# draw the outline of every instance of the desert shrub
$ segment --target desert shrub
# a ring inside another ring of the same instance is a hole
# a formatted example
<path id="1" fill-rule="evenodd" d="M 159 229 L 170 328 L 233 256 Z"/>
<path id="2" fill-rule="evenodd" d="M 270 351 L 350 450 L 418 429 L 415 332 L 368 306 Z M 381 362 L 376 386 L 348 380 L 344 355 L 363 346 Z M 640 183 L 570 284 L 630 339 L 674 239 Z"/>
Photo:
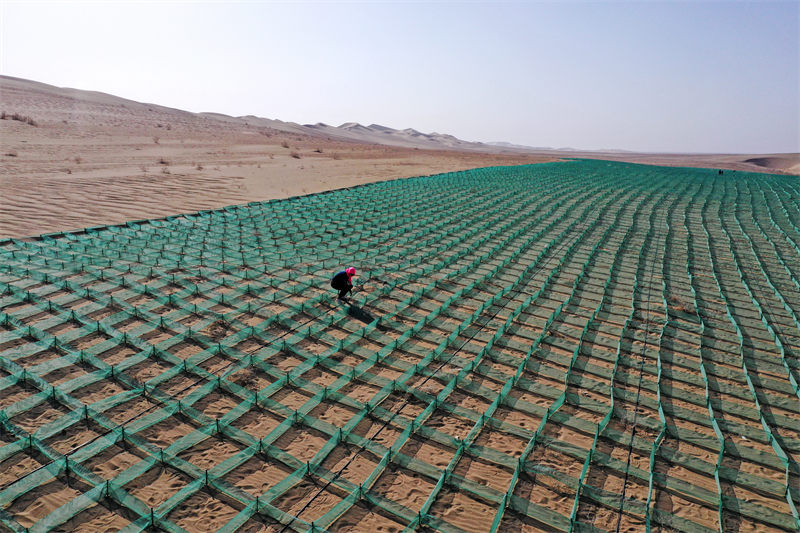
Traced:
<path id="1" fill-rule="evenodd" d="M 9 114 L 5 112 L 0 112 L 0 119 L 4 120 L 9 119 L 14 120 L 25 123 L 32 126 L 38 126 L 38 123 L 32 118 L 28 116 L 17 113 Z"/>
<path id="2" fill-rule="evenodd" d="M 288 149 L 289 147 L 289 145 L 287 141 L 285 140 L 281 142 L 281 146 Z"/>
<path id="3" fill-rule="evenodd" d="M 294 151 L 293 151 L 289 153 L 291 157 L 297 159 L 301 159 L 301 156 L 298 152 Z"/>

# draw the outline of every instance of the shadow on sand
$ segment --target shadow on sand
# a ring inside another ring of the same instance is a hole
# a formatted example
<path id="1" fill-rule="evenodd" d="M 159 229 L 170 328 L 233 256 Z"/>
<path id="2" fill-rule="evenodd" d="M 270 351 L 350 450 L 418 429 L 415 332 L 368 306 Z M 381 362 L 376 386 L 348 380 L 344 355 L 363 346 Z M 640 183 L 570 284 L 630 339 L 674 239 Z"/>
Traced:
<path id="1" fill-rule="evenodd" d="M 348 315 L 366 324 L 369 324 L 376 320 L 377 317 L 372 314 L 364 308 L 354 304 L 350 304 L 348 308 Z M 379 323 L 377 324 L 378 329 L 383 330 L 382 325 Z"/>

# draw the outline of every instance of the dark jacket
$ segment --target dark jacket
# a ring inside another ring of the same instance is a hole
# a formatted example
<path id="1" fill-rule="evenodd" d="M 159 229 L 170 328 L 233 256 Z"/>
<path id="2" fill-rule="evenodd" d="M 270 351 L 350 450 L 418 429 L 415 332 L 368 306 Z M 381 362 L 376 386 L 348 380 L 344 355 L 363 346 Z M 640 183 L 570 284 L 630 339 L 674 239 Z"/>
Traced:
<path id="1" fill-rule="evenodd" d="M 352 283 L 349 277 L 345 271 L 341 271 L 335 274 L 331 280 L 331 287 L 335 289 L 340 290 L 348 287 L 352 287 Z"/>

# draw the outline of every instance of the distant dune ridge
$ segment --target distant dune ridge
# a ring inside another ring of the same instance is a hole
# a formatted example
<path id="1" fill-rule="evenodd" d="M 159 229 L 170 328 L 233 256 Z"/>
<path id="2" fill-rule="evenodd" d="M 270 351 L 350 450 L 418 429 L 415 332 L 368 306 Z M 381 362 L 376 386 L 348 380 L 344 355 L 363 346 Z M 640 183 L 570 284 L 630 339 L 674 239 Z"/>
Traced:
<path id="1" fill-rule="evenodd" d="M 353 122 L 349 122 L 336 127 L 320 123 L 303 126 L 316 132 L 325 134 L 333 138 L 352 140 L 393 146 L 425 148 L 425 149 L 436 148 L 453 149 L 475 151 L 497 151 L 495 145 L 464 141 L 447 134 L 432 133 L 426 134 L 411 128 L 399 130 L 384 126 L 373 124 L 366 126 Z"/>
<path id="2" fill-rule="evenodd" d="M 785 155 L 780 155 L 764 157 L 760 157 L 745 159 L 745 163 L 750 163 L 768 169 L 781 169 L 793 174 L 800 174 L 800 160 L 796 154 L 787 154 Z"/>
<path id="3" fill-rule="evenodd" d="M 592 152 L 570 149 L 533 148 L 506 142 L 485 143 L 465 141 L 448 134 L 349 122 L 341 125 L 303 124 L 253 116 L 234 117 L 214 112 L 195 113 L 154 104 L 143 103 L 99 92 L 57 87 L 34 81 L 0 75 L 0 109 L 6 118 L 0 122 L 0 237 L 21 237 L 220 207 L 233 204 L 306 194 L 382 180 L 498 165 L 530 164 L 579 157 L 675 166 L 692 166 L 778 173 L 800 173 L 799 154 L 646 154 L 618 151 Z"/>

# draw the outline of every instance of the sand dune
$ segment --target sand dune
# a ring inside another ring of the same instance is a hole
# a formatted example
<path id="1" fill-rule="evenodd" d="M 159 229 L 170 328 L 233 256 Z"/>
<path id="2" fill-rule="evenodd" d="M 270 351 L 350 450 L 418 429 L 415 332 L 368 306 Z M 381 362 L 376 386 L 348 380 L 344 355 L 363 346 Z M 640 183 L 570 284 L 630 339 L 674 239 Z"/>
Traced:
<path id="1" fill-rule="evenodd" d="M 743 161 L 746 163 L 750 163 L 757 166 L 769 169 L 780 169 L 795 174 L 800 174 L 800 156 L 797 154 L 782 155 L 778 155 L 762 157 L 750 158 Z"/>
<path id="2" fill-rule="evenodd" d="M 336 127 L 324 124 L 306 125 L 253 116 L 234 117 L 214 112 L 196 113 L 130 100 L 99 92 L 60 88 L 29 80 L 0 76 L 0 109 L 8 118 L 0 121 L 0 238 L 29 236 L 226 206 L 234 204 L 300 195 L 376 181 L 487 166 L 535 163 L 570 157 L 597 158 L 676 166 L 693 166 L 779 173 L 800 173 L 800 154 L 752 155 L 702 155 L 564 151 L 528 148 L 506 143 L 471 143 L 447 134 L 424 133 L 409 127 L 402 130 L 376 124 L 366 126 L 353 122 Z M 36 125 L 10 118 L 13 114 L 30 119 Z"/>
<path id="3" fill-rule="evenodd" d="M 493 165 L 517 164 L 556 160 L 554 156 L 527 154 L 477 153 L 374 144 L 365 138 L 340 139 L 293 123 L 255 117 L 232 117 L 215 113 L 193 113 L 152 104 L 141 103 L 101 93 L 59 88 L 36 82 L 0 76 L 0 111 L 32 118 L 36 126 L 15 119 L 0 120 L 0 205 L 0 237 L 21 237 L 226 206 L 239 203 L 300 195 L 375 181 Z"/>
<path id="4" fill-rule="evenodd" d="M 349 122 L 336 127 L 321 123 L 305 125 L 302 127 L 311 130 L 310 135 L 322 134 L 331 138 L 391 146 L 428 149 L 455 149 L 465 151 L 472 151 L 496 153 L 502 151 L 497 147 L 485 144 L 464 141 L 450 135 L 433 132 L 428 134 L 423 133 L 411 128 L 399 130 L 385 126 L 374 124 L 366 126 L 353 122 Z"/>

